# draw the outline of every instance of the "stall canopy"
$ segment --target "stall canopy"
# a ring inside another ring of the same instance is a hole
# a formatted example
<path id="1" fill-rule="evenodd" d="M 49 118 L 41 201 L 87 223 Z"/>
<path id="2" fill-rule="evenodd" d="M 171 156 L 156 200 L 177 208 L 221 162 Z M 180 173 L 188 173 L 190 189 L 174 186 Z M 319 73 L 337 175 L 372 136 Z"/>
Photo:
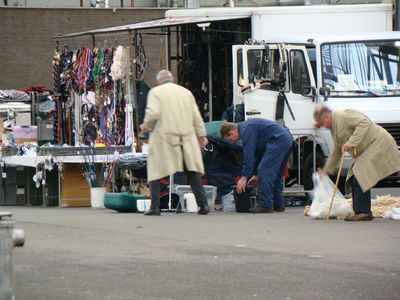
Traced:
<path id="1" fill-rule="evenodd" d="M 68 38 L 86 35 L 92 35 L 107 34 L 121 32 L 126 31 L 143 30 L 157 28 L 177 26 L 193 24 L 200 24 L 223 21 L 243 19 L 250 18 L 250 13 L 245 13 L 236 15 L 216 16 L 203 16 L 184 18 L 176 18 L 168 17 L 160 19 L 150 21 L 140 22 L 128 25 L 119 26 L 101 29 L 87 31 L 62 35 L 58 35 L 54 36 L 55 39 L 60 38 Z"/>

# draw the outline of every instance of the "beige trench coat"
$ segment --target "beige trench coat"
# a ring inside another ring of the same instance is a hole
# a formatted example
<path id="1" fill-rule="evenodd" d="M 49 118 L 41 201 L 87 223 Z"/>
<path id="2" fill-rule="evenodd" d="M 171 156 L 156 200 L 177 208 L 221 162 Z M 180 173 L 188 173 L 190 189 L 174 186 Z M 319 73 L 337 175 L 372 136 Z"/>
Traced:
<path id="1" fill-rule="evenodd" d="M 147 161 L 147 175 L 149 181 L 157 180 L 178 172 L 184 171 L 183 160 L 188 170 L 204 174 L 204 167 L 198 138 L 206 135 L 206 130 L 194 97 L 190 91 L 169 81 L 152 89 L 151 89 L 148 95 L 144 121 L 144 125 L 147 130 L 151 129 L 149 140 L 149 151 Z"/>
<path id="2" fill-rule="evenodd" d="M 347 152 L 355 159 L 348 172 L 346 182 L 346 192 L 350 191 L 351 187 L 348 181 L 354 174 L 364 193 L 375 186 L 377 182 L 394 173 L 400 170 L 400 159 L 396 142 L 390 134 L 380 126 L 373 123 L 363 113 L 350 109 L 338 111 L 332 112 L 332 124 L 331 135 L 334 145 L 330 157 L 323 169 L 330 174 L 334 174 L 342 154 L 341 149 L 346 142 L 357 150 L 355 155 L 353 149 Z"/>

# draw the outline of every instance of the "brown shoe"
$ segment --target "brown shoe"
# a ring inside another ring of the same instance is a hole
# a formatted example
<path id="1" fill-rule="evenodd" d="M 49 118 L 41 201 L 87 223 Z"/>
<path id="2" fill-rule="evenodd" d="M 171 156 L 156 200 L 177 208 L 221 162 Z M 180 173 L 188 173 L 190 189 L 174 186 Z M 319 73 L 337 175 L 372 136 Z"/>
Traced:
<path id="1" fill-rule="evenodd" d="M 347 216 L 343 219 L 346 221 L 370 221 L 374 218 L 373 217 L 372 213 L 356 213 L 356 214 L 348 216 Z"/>

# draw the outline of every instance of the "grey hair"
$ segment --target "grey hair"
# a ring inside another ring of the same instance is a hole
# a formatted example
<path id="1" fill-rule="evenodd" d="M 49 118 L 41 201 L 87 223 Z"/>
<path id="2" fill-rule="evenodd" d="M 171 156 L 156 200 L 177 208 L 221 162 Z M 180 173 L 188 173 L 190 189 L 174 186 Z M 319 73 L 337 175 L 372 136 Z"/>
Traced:
<path id="1" fill-rule="evenodd" d="M 173 79 L 173 77 L 170 71 L 166 70 L 162 70 L 158 72 L 156 77 L 157 81 L 161 81 L 167 79 Z"/>
<path id="2" fill-rule="evenodd" d="M 318 106 L 315 110 L 313 114 L 314 119 L 317 120 L 321 120 L 328 114 L 332 112 L 330 109 L 325 106 Z"/>

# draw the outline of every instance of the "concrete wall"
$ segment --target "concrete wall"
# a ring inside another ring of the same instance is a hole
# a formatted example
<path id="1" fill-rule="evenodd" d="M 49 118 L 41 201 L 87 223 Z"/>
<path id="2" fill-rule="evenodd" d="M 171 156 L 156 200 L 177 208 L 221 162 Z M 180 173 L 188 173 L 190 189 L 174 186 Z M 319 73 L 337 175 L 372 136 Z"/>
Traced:
<path id="1" fill-rule="evenodd" d="M 160 18 L 164 16 L 165 9 L 152 8 L 148 9 L 120 8 L 113 12 L 113 8 L 107 9 L 103 8 L 99 9 L 81 8 L 72 9 L 8 7 L 0 7 L 0 90 L 11 89 L 20 90 L 27 87 L 41 84 L 52 90 L 52 61 L 55 51 L 55 43 L 53 36 L 59 33 L 64 34 L 128 24 Z M 145 81 L 151 87 L 156 85 L 155 77 L 158 67 L 161 39 L 163 40 L 163 57 L 165 57 L 165 40 L 163 36 L 149 35 L 143 35 L 143 42 L 146 54 L 150 60 L 150 64 Z M 99 36 L 96 40 L 96 46 L 115 46 L 128 44 L 128 33 L 116 35 Z M 64 40 L 60 45 L 66 44 L 70 46 L 70 50 L 76 49 L 83 46 L 92 47 L 92 40 L 87 37 L 81 38 Z M 160 29 L 154 29 L 151 33 L 161 33 Z M 165 67 L 165 59 L 163 59 L 163 67 Z"/>
<path id="2" fill-rule="evenodd" d="M 295 3 L 295 5 L 300 5 L 302 3 L 327 4 L 330 2 L 333 4 L 345 4 L 368 3 L 394 3 L 394 0 L 341 0 L 336 3 L 336 1 L 322 0 L 323 1 L 300 0 L 275 0 L 265 2 L 260 0 L 233 0 L 235 6 L 255 6 L 278 5 L 291 3 Z M 80 0 L 4 0 L 0 0 L 0 6 L 5 6 L 6 1 L 8 6 L 18 6 L 41 7 L 80 7 Z M 178 6 L 181 7 L 203 7 L 211 6 L 220 7 L 229 5 L 229 0 L 178 0 Z M 161 7 L 168 6 L 172 7 L 173 0 L 133 0 L 134 7 Z M 109 7 L 121 7 L 121 0 L 109 0 Z M 122 0 L 123 7 L 132 7 L 132 0 Z M 90 0 L 83 0 L 82 3 L 83 7 L 90 7 Z M 99 6 L 104 7 L 103 2 Z"/>

